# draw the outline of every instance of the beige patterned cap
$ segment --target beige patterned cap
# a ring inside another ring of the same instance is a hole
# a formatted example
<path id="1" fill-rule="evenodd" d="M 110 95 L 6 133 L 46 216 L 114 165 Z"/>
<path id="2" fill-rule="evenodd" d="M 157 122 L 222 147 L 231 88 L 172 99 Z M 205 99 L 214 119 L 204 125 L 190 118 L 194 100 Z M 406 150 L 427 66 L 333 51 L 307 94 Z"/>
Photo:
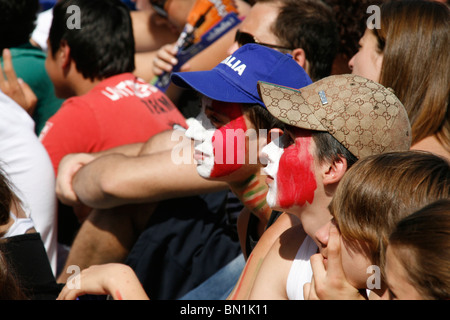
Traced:
<path id="1" fill-rule="evenodd" d="M 270 113 L 278 119 L 290 125 L 305 129 L 317 131 L 327 131 L 354 155 L 359 159 L 370 155 L 394 151 L 404 151 L 409 150 L 411 143 L 411 128 L 407 113 L 403 105 L 394 94 L 392 90 L 370 80 L 359 76 L 347 74 L 330 76 L 322 79 L 298 90 L 260 81 L 258 85 L 259 95 Z"/>

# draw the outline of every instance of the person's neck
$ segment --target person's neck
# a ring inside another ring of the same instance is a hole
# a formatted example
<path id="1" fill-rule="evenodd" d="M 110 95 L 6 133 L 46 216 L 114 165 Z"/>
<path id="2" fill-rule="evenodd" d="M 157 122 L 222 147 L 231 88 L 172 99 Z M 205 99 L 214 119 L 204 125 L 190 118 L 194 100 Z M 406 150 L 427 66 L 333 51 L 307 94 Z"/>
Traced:
<path id="1" fill-rule="evenodd" d="M 102 81 L 103 80 L 95 79 L 93 80 L 85 78 L 81 76 L 82 77 L 77 77 L 72 83 L 73 90 L 76 96 L 81 96 L 87 93 L 93 89 L 96 85 Z"/>
<path id="2" fill-rule="evenodd" d="M 230 188 L 233 193 L 238 197 L 244 206 L 248 209 L 262 221 L 268 222 L 271 214 L 272 210 L 268 205 L 266 200 L 266 196 L 268 191 L 268 187 L 265 181 L 265 176 L 258 174 L 253 174 L 243 181 L 239 182 L 230 183 Z"/>

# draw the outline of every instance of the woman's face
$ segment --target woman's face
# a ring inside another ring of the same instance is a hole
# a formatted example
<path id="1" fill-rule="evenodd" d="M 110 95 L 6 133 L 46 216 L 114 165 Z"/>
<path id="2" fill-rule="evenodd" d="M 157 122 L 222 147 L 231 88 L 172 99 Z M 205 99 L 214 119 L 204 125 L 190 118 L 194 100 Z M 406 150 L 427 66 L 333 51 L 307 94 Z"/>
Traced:
<path id="1" fill-rule="evenodd" d="M 228 103 L 216 101 L 203 97 L 202 102 L 202 110 L 197 118 L 188 120 L 189 129 L 186 132 L 186 136 L 194 140 L 195 144 L 194 158 L 197 163 L 197 170 L 200 176 L 209 179 L 228 177 L 238 171 L 244 174 L 244 170 L 250 170 L 248 150 L 249 138 L 247 134 L 247 128 L 253 128 L 253 126 L 246 116 L 242 113 L 242 104 Z M 257 159 L 254 159 L 255 165 L 259 166 Z"/>
<path id="2" fill-rule="evenodd" d="M 398 257 L 402 254 L 401 249 L 388 245 L 386 253 L 386 259 L 385 270 L 386 280 L 388 287 L 386 294 L 383 298 L 395 299 L 402 300 L 423 300 L 423 298 L 413 285 L 409 282 L 406 271 L 403 265 L 400 261 Z"/>
<path id="3" fill-rule="evenodd" d="M 315 159 L 313 155 L 313 142 L 312 137 L 309 131 L 295 128 L 292 133 L 286 133 L 275 139 L 262 149 L 261 157 L 267 160 L 267 166 L 263 169 L 264 173 L 268 176 L 266 180 L 269 188 L 267 196 L 267 202 L 272 209 L 284 210 L 288 210 L 294 207 L 303 207 L 307 202 L 312 203 L 314 198 L 314 193 L 317 187 L 315 175 Z"/>
<path id="4" fill-rule="evenodd" d="M 367 29 L 359 42 L 359 50 L 352 58 L 349 62 L 349 67 L 352 71 L 352 74 L 364 77 L 373 81 L 378 82 L 380 81 L 380 76 L 383 58 L 383 54 L 379 52 L 377 39 L 371 30 Z"/>

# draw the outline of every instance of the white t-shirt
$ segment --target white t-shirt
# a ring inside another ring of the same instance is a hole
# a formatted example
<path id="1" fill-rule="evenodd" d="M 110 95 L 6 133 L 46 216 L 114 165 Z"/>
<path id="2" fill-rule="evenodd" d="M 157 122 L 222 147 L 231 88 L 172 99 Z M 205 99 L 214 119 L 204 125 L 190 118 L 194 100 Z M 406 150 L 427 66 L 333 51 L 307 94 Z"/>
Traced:
<path id="1" fill-rule="evenodd" d="M 305 283 L 311 282 L 312 276 L 313 275 L 312 268 L 310 262 L 310 257 L 317 252 L 318 247 L 310 236 L 306 236 L 302 244 L 299 249 L 293 262 L 289 273 L 286 285 L 286 290 L 289 300 L 304 300 L 303 291 L 303 287 Z"/>
<path id="2" fill-rule="evenodd" d="M 34 222 L 36 230 L 40 234 L 48 255 L 53 271 L 56 272 L 57 254 L 57 206 L 55 190 L 55 176 L 50 159 L 45 149 L 34 132 L 34 121 L 25 110 L 2 92 L 0 90 L 0 166 L 14 187 L 14 191 L 21 201 L 24 211 Z"/>

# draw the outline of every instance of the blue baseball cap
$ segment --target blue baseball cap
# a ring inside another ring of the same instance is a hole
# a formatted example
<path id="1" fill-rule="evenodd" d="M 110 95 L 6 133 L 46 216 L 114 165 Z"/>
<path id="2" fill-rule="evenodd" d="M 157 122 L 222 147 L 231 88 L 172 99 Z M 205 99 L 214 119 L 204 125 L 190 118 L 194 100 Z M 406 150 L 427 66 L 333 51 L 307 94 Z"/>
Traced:
<path id="1" fill-rule="evenodd" d="M 254 103 L 265 107 L 258 93 L 257 84 L 258 81 L 264 81 L 292 88 L 299 89 L 312 83 L 311 79 L 300 65 L 288 54 L 284 54 L 271 48 L 256 44 L 247 44 L 241 47 L 211 70 L 206 71 L 184 72 L 177 72 L 172 74 L 171 79 L 174 84 L 180 87 L 193 89 L 214 100 L 233 103 Z"/>

